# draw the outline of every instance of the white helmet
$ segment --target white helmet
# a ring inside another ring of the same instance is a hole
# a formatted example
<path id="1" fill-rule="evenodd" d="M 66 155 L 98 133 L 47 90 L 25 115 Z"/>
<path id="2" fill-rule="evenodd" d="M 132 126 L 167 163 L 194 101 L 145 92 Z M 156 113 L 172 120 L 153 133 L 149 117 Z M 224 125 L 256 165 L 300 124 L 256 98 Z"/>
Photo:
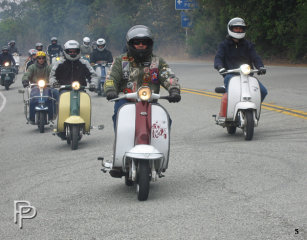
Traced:
<path id="1" fill-rule="evenodd" d="M 66 59 L 73 61 L 80 59 L 81 54 L 80 53 L 80 46 L 78 42 L 74 40 L 68 40 L 64 45 L 64 55 Z"/>
<path id="2" fill-rule="evenodd" d="M 242 18 L 237 17 L 232 19 L 228 22 L 228 23 L 227 27 L 228 33 L 231 37 L 237 39 L 241 39 L 245 37 L 246 24 Z M 244 31 L 239 33 L 233 32 L 233 27 L 242 27 L 243 30 Z"/>
<path id="3" fill-rule="evenodd" d="M 84 37 L 83 40 L 83 45 L 85 46 L 89 46 L 90 42 L 90 38 L 88 37 Z"/>
<path id="4" fill-rule="evenodd" d="M 105 39 L 101 38 L 99 38 L 96 42 L 97 48 L 95 48 L 99 51 L 103 51 L 105 49 L 106 45 L 106 43 Z M 100 47 L 101 46 L 103 47 Z"/>

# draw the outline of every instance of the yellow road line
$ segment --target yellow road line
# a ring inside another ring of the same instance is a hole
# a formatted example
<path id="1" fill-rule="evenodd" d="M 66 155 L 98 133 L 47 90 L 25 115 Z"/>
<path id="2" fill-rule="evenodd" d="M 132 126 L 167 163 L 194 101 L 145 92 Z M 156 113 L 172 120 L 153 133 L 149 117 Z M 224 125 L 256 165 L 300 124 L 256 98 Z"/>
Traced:
<path id="1" fill-rule="evenodd" d="M 299 110 L 288 108 L 272 104 L 266 103 L 262 103 L 262 108 L 268 110 L 273 111 L 284 114 L 300 118 L 305 119 L 307 119 L 307 112 L 306 112 Z M 218 99 L 220 99 L 222 95 L 217 93 L 200 90 L 190 89 L 186 88 L 182 88 L 181 91 L 184 92 L 200 95 Z"/>

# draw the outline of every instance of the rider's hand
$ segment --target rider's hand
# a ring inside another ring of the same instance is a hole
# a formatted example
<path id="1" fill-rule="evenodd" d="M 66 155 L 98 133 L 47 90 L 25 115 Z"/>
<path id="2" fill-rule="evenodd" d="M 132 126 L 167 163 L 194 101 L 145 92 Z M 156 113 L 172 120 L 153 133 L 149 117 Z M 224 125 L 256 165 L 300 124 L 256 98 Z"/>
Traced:
<path id="1" fill-rule="evenodd" d="M 93 83 L 90 83 L 89 87 L 89 91 L 91 91 L 91 92 L 95 91 L 96 87 L 97 86 Z"/>
<path id="2" fill-rule="evenodd" d="M 226 71 L 226 69 L 222 67 L 223 68 L 219 68 L 219 70 L 218 70 L 221 75 L 223 75 Z"/>
<path id="3" fill-rule="evenodd" d="M 60 86 L 58 82 L 54 82 L 50 84 L 53 86 L 51 87 L 56 88 Z"/>
<path id="4" fill-rule="evenodd" d="M 260 67 L 258 70 L 258 74 L 257 72 L 258 75 L 262 75 L 266 74 L 266 69 L 264 67 Z"/>
<path id="5" fill-rule="evenodd" d="M 181 100 L 180 91 L 180 90 L 176 88 L 173 88 L 169 90 L 169 96 L 168 101 L 171 103 L 175 103 L 180 101 Z"/>
<path id="6" fill-rule="evenodd" d="M 24 88 L 28 87 L 29 86 L 29 82 L 27 80 L 23 80 L 22 83 Z"/>
<path id="7" fill-rule="evenodd" d="M 106 92 L 106 99 L 109 100 L 114 99 L 118 97 L 118 95 L 115 90 L 110 90 Z"/>

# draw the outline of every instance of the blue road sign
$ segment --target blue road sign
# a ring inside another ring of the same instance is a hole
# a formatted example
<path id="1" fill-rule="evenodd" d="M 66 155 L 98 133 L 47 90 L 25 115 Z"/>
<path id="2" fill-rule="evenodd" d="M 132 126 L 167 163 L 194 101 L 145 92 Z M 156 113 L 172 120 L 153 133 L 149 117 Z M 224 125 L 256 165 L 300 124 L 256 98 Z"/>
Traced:
<path id="1" fill-rule="evenodd" d="M 192 27 L 192 20 L 190 16 L 186 13 L 182 11 L 181 14 L 181 27 L 186 28 Z"/>
<path id="2" fill-rule="evenodd" d="M 192 10 L 192 9 L 196 8 L 196 0 L 175 0 L 175 10 Z"/>

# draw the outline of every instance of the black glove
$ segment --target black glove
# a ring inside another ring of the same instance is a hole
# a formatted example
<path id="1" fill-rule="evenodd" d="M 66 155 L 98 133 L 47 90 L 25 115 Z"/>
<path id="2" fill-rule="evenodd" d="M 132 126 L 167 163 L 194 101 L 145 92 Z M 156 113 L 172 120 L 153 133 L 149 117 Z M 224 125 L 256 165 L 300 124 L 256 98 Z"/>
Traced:
<path id="1" fill-rule="evenodd" d="M 29 82 L 27 80 L 23 80 L 22 83 L 24 88 L 28 87 L 29 86 Z"/>
<path id="2" fill-rule="evenodd" d="M 258 67 L 258 73 L 256 74 L 261 75 L 267 74 L 266 73 L 266 69 L 264 67 L 260 67 L 259 69 Z"/>
<path id="3" fill-rule="evenodd" d="M 180 91 L 180 90 L 176 88 L 173 88 L 169 90 L 169 97 L 168 101 L 171 103 L 175 103 L 180 101 L 181 100 Z"/>
<path id="4" fill-rule="evenodd" d="M 114 99 L 118 97 L 118 93 L 117 95 L 116 91 L 112 90 L 108 90 L 110 91 L 107 91 L 106 95 L 106 99 L 109 100 Z"/>
<path id="5" fill-rule="evenodd" d="M 89 91 L 93 92 L 94 90 L 95 92 L 96 86 L 94 85 L 96 84 L 90 83 L 89 87 Z"/>
<path id="6" fill-rule="evenodd" d="M 225 68 L 221 67 L 218 69 L 218 70 L 221 75 L 223 75 L 227 70 Z"/>

